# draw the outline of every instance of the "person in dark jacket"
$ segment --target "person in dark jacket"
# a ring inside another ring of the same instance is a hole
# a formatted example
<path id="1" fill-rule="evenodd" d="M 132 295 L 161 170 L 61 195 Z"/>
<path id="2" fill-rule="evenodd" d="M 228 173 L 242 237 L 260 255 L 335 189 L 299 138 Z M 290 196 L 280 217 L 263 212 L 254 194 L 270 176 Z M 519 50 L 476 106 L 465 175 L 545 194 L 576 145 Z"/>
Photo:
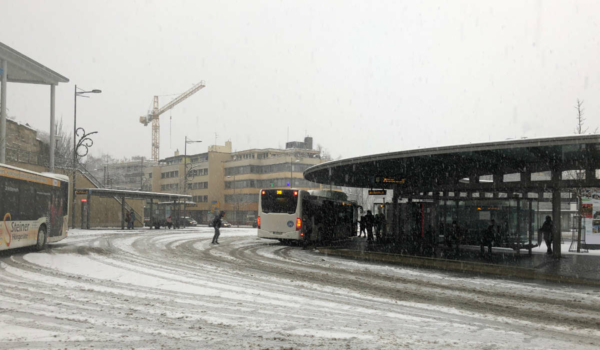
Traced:
<path id="1" fill-rule="evenodd" d="M 550 216 L 546 216 L 546 219 L 539 231 L 543 234 L 543 237 L 547 247 L 547 254 L 552 254 L 553 232 L 553 224 L 552 220 Z"/>
<path id="2" fill-rule="evenodd" d="M 130 218 L 130 223 L 131 229 L 134 229 L 135 221 L 135 213 L 132 208 Z"/>
<path id="3" fill-rule="evenodd" d="M 373 239 L 373 226 L 375 222 L 375 219 L 370 210 L 368 210 L 366 215 L 365 216 L 365 225 L 367 232 L 367 241 L 372 243 Z"/>
<path id="4" fill-rule="evenodd" d="M 221 211 L 218 215 L 215 216 L 212 222 L 215 232 L 213 237 L 212 244 L 219 244 L 218 239 L 220 235 L 220 231 L 219 230 L 222 224 L 222 219 L 225 215 L 225 211 Z"/>
<path id="5" fill-rule="evenodd" d="M 129 211 L 126 211 L 126 215 L 125 220 L 127 224 L 127 229 L 130 229 L 131 221 L 131 215 Z"/>
<path id="6" fill-rule="evenodd" d="M 486 230 L 484 232 L 481 242 L 481 254 L 484 254 L 484 247 L 487 246 L 488 248 L 488 253 L 492 254 L 492 244 L 494 240 L 497 235 L 497 228 L 495 224 L 495 220 L 490 220 L 490 224 Z"/>
<path id="7" fill-rule="evenodd" d="M 365 228 L 366 230 L 365 220 L 365 216 L 363 215 L 360 220 L 359 224 L 360 230 L 358 238 L 359 237 L 366 237 L 366 233 Z"/>

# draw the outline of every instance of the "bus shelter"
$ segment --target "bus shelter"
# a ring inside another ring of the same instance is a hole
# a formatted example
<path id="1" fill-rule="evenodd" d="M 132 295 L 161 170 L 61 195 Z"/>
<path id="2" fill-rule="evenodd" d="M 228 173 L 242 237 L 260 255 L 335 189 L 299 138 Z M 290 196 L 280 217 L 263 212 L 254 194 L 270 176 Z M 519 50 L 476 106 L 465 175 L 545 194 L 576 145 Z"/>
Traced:
<path id="1" fill-rule="evenodd" d="M 154 210 L 154 201 L 170 202 L 181 211 L 181 206 L 193 199 L 191 195 L 137 191 L 100 188 L 85 188 L 83 189 L 76 189 L 75 192 L 78 195 L 85 195 L 87 198 L 82 199 L 82 203 L 85 203 L 86 209 L 82 211 L 82 216 L 86 216 L 81 220 L 86 222 L 85 229 L 90 229 L 90 216 L 93 209 L 92 200 L 93 196 L 104 197 L 111 197 L 119 199 L 121 203 L 121 229 L 125 229 L 125 213 L 126 199 L 142 199 L 150 202 L 150 222 L 153 222 L 152 217 Z"/>
<path id="2" fill-rule="evenodd" d="M 68 83 L 69 79 L 50 69 L 8 46 L 0 42 L 0 150 L 0 163 L 6 163 L 6 143 L 7 137 L 6 133 L 7 127 L 6 128 L 7 93 L 8 83 L 18 83 L 42 85 L 50 85 L 50 128 L 49 133 L 50 137 L 49 144 L 49 171 L 54 172 L 55 130 L 55 88 L 60 83 Z"/>
<path id="3" fill-rule="evenodd" d="M 394 190 L 389 210 L 391 219 L 390 232 L 392 239 L 401 244 L 408 241 L 408 235 L 413 234 L 415 226 L 420 227 L 423 237 L 427 226 L 430 241 L 440 235 L 451 219 L 462 216 L 465 220 L 478 221 L 474 218 L 490 219 L 494 216 L 502 222 L 511 223 L 517 240 L 521 240 L 524 232 L 531 250 L 531 237 L 541 223 L 535 221 L 535 206 L 544 201 L 552 203 L 551 215 L 554 221 L 553 240 L 553 255 L 561 257 L 561 218 L 563 202 L 576 202 L 585 189 L 600 187 L 600 135 L 575 135 L 560 137 L 516 140 L 431 148 L 396 152 L 345 159 L 316 165 L 306 170 L 304 176 L 306 180 L 329 185 L 387 190 Z M 512 242 L 519 248 L 523 242 Z"/>

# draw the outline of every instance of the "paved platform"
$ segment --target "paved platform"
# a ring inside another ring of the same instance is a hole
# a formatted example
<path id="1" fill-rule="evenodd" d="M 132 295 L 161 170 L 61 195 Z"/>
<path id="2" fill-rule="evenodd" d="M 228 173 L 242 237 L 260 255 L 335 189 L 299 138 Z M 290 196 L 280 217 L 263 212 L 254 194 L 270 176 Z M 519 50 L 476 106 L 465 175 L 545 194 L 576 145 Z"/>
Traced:
<path id="1" fill-rule="evenodd" d="M 420 256 L 399 251 L 395 246 L 374 243 L 369 245 L 365 239 L 356 237 L 351 240 L 335 246 L 319 248 L 322 253 L 363 260 L 394 263 L 453 271 L 490 274 L 514 277 L 558 282 L 588 284 L 600 286 L 600 251 L 591 250 L 587 253 L 568 253 L 570 242 L 566 241 L 562 246 L 563 255 L 561 259 L 557 259 L 547 254 L 545 245 L 536 248 L 530 256 L 526 250 L 521 250 L 520 255 L 508 248 L 493 248 L 492 254 L 487 253 L 482 256 L 479 247 L 473 246 L 462 246 L 458 253 L 453 250 L 440 247 L 435 253 L 425 256 Z"/>

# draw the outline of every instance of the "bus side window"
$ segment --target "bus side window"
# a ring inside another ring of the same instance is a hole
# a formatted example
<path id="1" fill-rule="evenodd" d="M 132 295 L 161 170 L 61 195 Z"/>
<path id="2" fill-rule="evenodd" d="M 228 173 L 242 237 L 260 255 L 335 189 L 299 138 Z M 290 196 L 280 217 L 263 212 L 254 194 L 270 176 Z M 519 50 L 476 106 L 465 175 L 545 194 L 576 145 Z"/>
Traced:
<path id="1" fill-rule="evenodd" d="M 27 183 L 25 182 L 20 185 L 20 200 L 19 209 L 21 216 L 21 220 L 36 220 L 37 218 L 35 214 L 36 210 L 36 203 L 35 188 Z"/>
<path id="2" fill-rule="evenodd" d="M 50 198 L 51 200 L 49 189 L 45 188 L 41 185 L 38 185 L 36 193 L 36 218 L 42 218 L 44 217 L 49 218 L 50 214 Z"/>
<path id="3" fill-rule="evenodd" d="M 19 210 L 19 187 L 17 182 L 13 180 L 6 179 L 4 183 L 3 190 L 4 190 L 3 195 L 4 210 L 4 214 L 10 213 L 12 221 L 20 220 L 21 216 Z"/>
<path id="4" fill-rule="evenodd" d="M 69 189 L 69 184 L 65 182 L 61 182 L 61 188 L 62 196 L 60 196 L 60 197 L 62 201 L 62 216 L 67 215 L 68 209 L 68 202 L 69 194 L 68 187 Z"/>

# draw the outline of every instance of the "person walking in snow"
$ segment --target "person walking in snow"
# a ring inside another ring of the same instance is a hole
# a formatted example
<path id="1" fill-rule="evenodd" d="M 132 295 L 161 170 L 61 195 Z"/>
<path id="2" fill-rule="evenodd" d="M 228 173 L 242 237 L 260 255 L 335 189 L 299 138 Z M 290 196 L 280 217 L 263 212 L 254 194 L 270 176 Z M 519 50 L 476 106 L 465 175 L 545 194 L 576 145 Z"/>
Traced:
<path id="1" fill-rule="evenodd" d="M 212 222 L 215 232 L 213 237 L 212 244 L 219 244 L 218 239 L 220 235 L 220 230 L 219 230 L 222 224 L 222 219 L 225 215 L 225 211 L 221 211 L 217 216 L 216 214 Z"/>

